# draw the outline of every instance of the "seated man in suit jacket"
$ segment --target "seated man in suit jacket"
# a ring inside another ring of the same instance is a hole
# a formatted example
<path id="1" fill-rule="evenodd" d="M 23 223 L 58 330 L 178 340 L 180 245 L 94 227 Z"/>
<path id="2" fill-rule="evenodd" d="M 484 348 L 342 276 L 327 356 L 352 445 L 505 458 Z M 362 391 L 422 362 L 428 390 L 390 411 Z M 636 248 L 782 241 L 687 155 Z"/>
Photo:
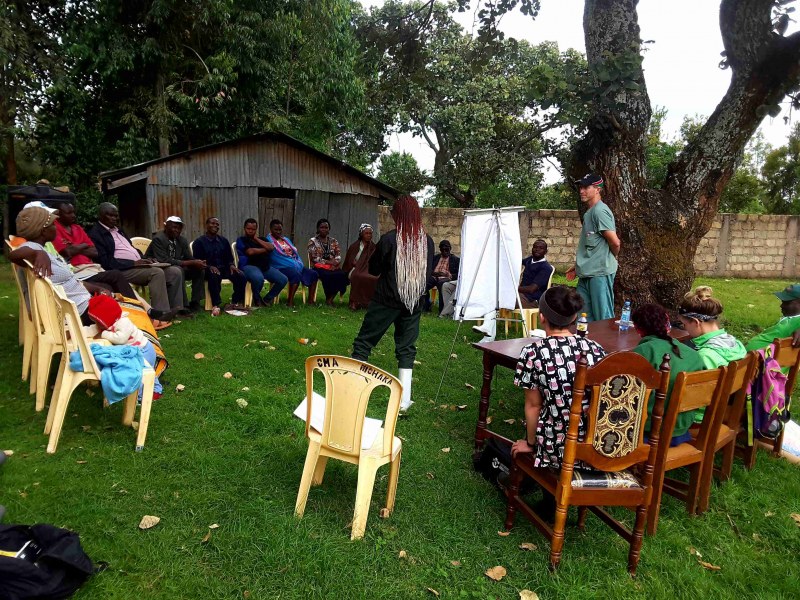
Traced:
<path id="1" fill-rule="evenodd" d="M 115 269 L 121 271 L 129 282 L 138 285 L 147 285 L 150 292 L 150 300 L 153 308 L 164 316 L 151 316 L 167 319 L 183 308 L 183 294 L 182 290 L 183 274 L 180 268 L 175 266 L 163 267 L 150 266 L 156 261 L 142 258 L 139 252 L 134 248 L 126 234 L 119 227 L 119 213 L 117 207 L 105 201 L 98 207 L 98 222 L 87 232 L 97 248 L 98 260 L 103 268 L 107 270 Z"/>
<path id="2" fill-rule="evenodd" d="M 444 307 L 442 286 L 448 281 L 457 281 L 460 264 L 460 259 L 451 253 L 452 246 L 448 240 L 442 240 L 439 245 L 440 253 L 434 256 L 434 269 L 432 278 L 428 281 L 427 291 L 435 287 L 439 290 L 438 296 L 439 310 L 440 314 Z M 430 310 L 430 300 L 428 294 L 427 306 L 427 310 Z"/>
<path id="3" fill-rule="evenodd" d="M 171 264 L 180 268 L 183 274 L 182 291 L 182 305 L 194 312 L 202 310 L 205 296 L 204 289 L 204 272 L 206 265 L 205 261 L 194 258 L 187 239 L 181 235 L 184 225 L 182 219 L 177 216 L 169 216 L 164 223 L 164 230 L 154 235 L 151 243 L 144 256 L 158 262 Z M 191 302 L 186 301 L 185 280 L 191 281 Z"/>

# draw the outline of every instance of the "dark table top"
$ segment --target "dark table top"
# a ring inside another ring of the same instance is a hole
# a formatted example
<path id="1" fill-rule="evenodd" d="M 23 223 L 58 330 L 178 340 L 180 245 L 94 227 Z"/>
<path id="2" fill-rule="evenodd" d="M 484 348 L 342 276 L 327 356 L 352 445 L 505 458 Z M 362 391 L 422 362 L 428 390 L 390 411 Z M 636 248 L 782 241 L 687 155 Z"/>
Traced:
<path id="1" fill-rule="evenodd" d="M 608 320 L 590 322 L 588 337 L 601 345 L 608 353 L 631 350 L 639 343 L 641 337 L 633 327 L 621 332 L 615 319 L 606 319 Z M 537 338 L 525 337 L 489 342 L 481 342 L 473 343 L 474 347 L 489 355 L 498 364 L 514 369 L 523 347 L 533 342 Z M 689 337 L 685 331 L 673 328 L 670 335 L 677 340 L 683 340 Z"/>

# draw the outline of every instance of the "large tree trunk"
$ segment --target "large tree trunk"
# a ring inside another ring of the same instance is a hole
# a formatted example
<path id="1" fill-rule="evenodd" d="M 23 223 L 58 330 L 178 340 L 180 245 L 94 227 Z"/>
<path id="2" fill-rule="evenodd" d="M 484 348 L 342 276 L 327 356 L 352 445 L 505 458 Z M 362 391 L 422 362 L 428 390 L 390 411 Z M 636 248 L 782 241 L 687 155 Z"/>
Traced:
<path id="1" fill-rule="evenodd" d="M 728 91 L 699 134 L 670 165 L 662 190 L 649 190 L 646 184 L 645 135 L 651 112 L 640 62 L 632 59 L 641 56 L 636 0 L 586 0 L 584 18 L 587 58 L 599 92 L 585 138 L 575 147 L 569 171 L 574 178 L 594 170 L 606 179 L 604 198 L 614 212 L 622 248 L 615 287 L 617 303 L 628 297 L 636 303 L 656 300 L 671 309 L 689 289 L 695 275 L 693 261 L 699 241 L 710 229 L 722 191 L 734 172 L 735 164 L 769 108 L 777 104 L 800 79 L 800 34 L 784 37 L 774 32 L 771 17 L 773 0 L 721 0 L 720 25 L 732 77 Z M 611 81 L 599 75 L 611 60 L 627 64 L 621 77 Z"/>

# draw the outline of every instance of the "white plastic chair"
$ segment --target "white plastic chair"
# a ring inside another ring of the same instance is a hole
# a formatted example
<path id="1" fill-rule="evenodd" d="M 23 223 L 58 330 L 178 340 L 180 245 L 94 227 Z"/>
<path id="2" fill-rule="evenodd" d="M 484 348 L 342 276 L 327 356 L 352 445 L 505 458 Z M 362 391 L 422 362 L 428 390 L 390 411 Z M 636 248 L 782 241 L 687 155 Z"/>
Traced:
<path id="1" fill-rule="evenodd" d="M 321 485 L 328 457 L 358 465 L 358 481 L 351 539 L 360 539 L 364 535 L 377 469 L 384 464 L 390 463 L 386 509 L 390 515 L 394 508 L 401 456 L 402 442 L 394 434 L 403 387 L 398 379 L 388 373 L 359 360 L 340 356 L 310 356 L 305 363 L 308 410 L 306 424 L 306 434 L 309 444 L 295 507 L 295 515 L 299 518 L 303 516 L 311 485 Z M 389 387 L 390 396 L 383 426 L 369 449 L 362 449 L 362 436 L 367 408 L 372 392 L 379 387 Z M 322 373 L 326 382 L 325 409 L 322 431 L 317 431 L 311 427 L 313 387 L 313 375 L 315 370 Z"/>

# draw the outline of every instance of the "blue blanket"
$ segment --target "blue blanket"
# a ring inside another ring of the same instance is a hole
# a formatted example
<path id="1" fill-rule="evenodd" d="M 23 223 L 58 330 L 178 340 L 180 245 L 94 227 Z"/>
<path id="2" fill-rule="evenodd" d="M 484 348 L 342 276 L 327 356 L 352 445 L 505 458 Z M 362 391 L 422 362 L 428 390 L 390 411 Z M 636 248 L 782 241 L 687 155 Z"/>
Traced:
<path id="1" fill-rule="evenodd" d="M 99 344 L 91 344 L 90 349 L 101 371 L 101 384 L 105 396 L 110 404 L 121 401 L 141 387 L 144 362 L 142 353 L 138 347 L 124 345 L 114 346 L 103 346 Z M 75 351 L 70 354 L 70 368 L 74 371 L 83 371 L 83 365 L 79 352 Z"/>

